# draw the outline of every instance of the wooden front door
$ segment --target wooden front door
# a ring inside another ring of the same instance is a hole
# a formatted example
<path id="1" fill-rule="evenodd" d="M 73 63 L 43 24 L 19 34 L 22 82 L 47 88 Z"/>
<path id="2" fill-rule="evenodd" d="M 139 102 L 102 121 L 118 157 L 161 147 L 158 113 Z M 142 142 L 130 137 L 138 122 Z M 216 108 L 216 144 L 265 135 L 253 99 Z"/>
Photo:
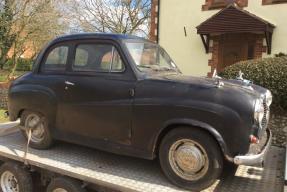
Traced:
<path id="1" fill-rule="evenodd" d="M 227 35 L 223 35 L 220 37 L 219 46 L 219 64 L 217 68 L 218 71 L 222 71 L 224 68 L 229 66 L 237 62 L 254 58 L 254 54 L 255 40 L 252 36 L 248 36 L 248 37 L 244 34 L 231 34 Z"/>

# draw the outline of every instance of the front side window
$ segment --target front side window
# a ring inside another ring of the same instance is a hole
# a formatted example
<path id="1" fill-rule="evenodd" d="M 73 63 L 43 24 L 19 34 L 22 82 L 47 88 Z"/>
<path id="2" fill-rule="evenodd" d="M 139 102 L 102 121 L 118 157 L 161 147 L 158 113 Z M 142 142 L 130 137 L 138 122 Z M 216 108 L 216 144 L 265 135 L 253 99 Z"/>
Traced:
<path id="1" fill-rule="evenodd" d="M 81 44 L 76 47 L 75 60 L 73 67 L 74 72 L 75 71 L 85 71 L 106 72 L 122 72 L 124 69 L 124 65 L 120 56 L 118 52 L 114 46 L 109 44 Z"/>
<path id="2" fill-rule="evenodd" d="M 164 50 L 163 48 L 156 44 L 148 42 L 128 42 L 128 40 L 125 44 L 138 69 L 143 72 L 179 72 L 178 68 L 176 66 L 169 56 Z"/>
<path id="3" fill-rule="evenodd" d="M 67 46 L 60 46 L 51 50 L 48 55 L 44 64 L 43 69 L 45 71 L 65 71 L 67 62 L 68 54 L 69 47 Z"/>

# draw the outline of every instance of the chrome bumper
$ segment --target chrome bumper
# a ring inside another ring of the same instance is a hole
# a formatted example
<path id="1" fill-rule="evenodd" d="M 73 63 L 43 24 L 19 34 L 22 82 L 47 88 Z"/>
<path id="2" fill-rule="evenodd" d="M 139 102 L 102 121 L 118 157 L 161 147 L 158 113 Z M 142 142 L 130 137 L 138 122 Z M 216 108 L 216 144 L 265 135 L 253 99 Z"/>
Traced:
<path id="1" fill-rule="evenodd" d="M 255 154 L 239 155 L 234 157 L 233 162 L 238 165 L 249 165 L 262 164 L 264 161 L 266 155 L 271 145 L 272 141 L 272 134 L 270 130 L 268 128 L 267 130 L 267 134 L 268 138 L 266 143 L 264 147 L 260 153 L 259 154 Z"/>

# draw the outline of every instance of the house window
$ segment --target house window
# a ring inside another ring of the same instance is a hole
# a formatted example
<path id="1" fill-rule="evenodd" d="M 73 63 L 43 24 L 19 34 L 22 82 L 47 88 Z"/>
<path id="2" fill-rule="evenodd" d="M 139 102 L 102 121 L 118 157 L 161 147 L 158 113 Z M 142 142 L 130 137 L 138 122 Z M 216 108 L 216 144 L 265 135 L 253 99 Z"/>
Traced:
<path id="1" fill-rule="evenodd" d="M 202 6 L 202 10 L 204 11 L 209 10 L 220 9 L 225 8 L 228 4 L 233 3 L 231 2 L 237 3 L 238 6 L 242 7 L 246 7 L 248 4 L 248 0 L 206 0 L 206 3 Z"/>
<path id="2" fill-rule="evenodd" d="M 287 0 L 262 0 L 262 5 L 270 5 L 274 4 L 287 3 Z"/>

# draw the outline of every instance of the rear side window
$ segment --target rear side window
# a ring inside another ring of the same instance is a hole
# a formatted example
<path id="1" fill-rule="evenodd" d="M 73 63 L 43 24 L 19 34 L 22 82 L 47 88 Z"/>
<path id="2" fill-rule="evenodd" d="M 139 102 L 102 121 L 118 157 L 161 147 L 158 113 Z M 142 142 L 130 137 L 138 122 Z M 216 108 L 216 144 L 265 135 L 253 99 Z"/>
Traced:
<path id="1" fill-rule="evenodd" d="M 124 65 L 120 56 L 118 52 L 114 46 L 109 44 L 81 44 L 76 47 L 75 60 L 74 64 L 73 65 L 73 70 L 76 71 L 84 71 L 105 72 L 122 72 L 124 69 Z"/>
<path id="2" fill-rule="evenodd" d="M 67 62 L 68 54 L 69 47 L 67 46 L 60 46 L 51 50 L 48 55 L 44 64 L 43 69 L 45 71 L 65 71 Z"/>

